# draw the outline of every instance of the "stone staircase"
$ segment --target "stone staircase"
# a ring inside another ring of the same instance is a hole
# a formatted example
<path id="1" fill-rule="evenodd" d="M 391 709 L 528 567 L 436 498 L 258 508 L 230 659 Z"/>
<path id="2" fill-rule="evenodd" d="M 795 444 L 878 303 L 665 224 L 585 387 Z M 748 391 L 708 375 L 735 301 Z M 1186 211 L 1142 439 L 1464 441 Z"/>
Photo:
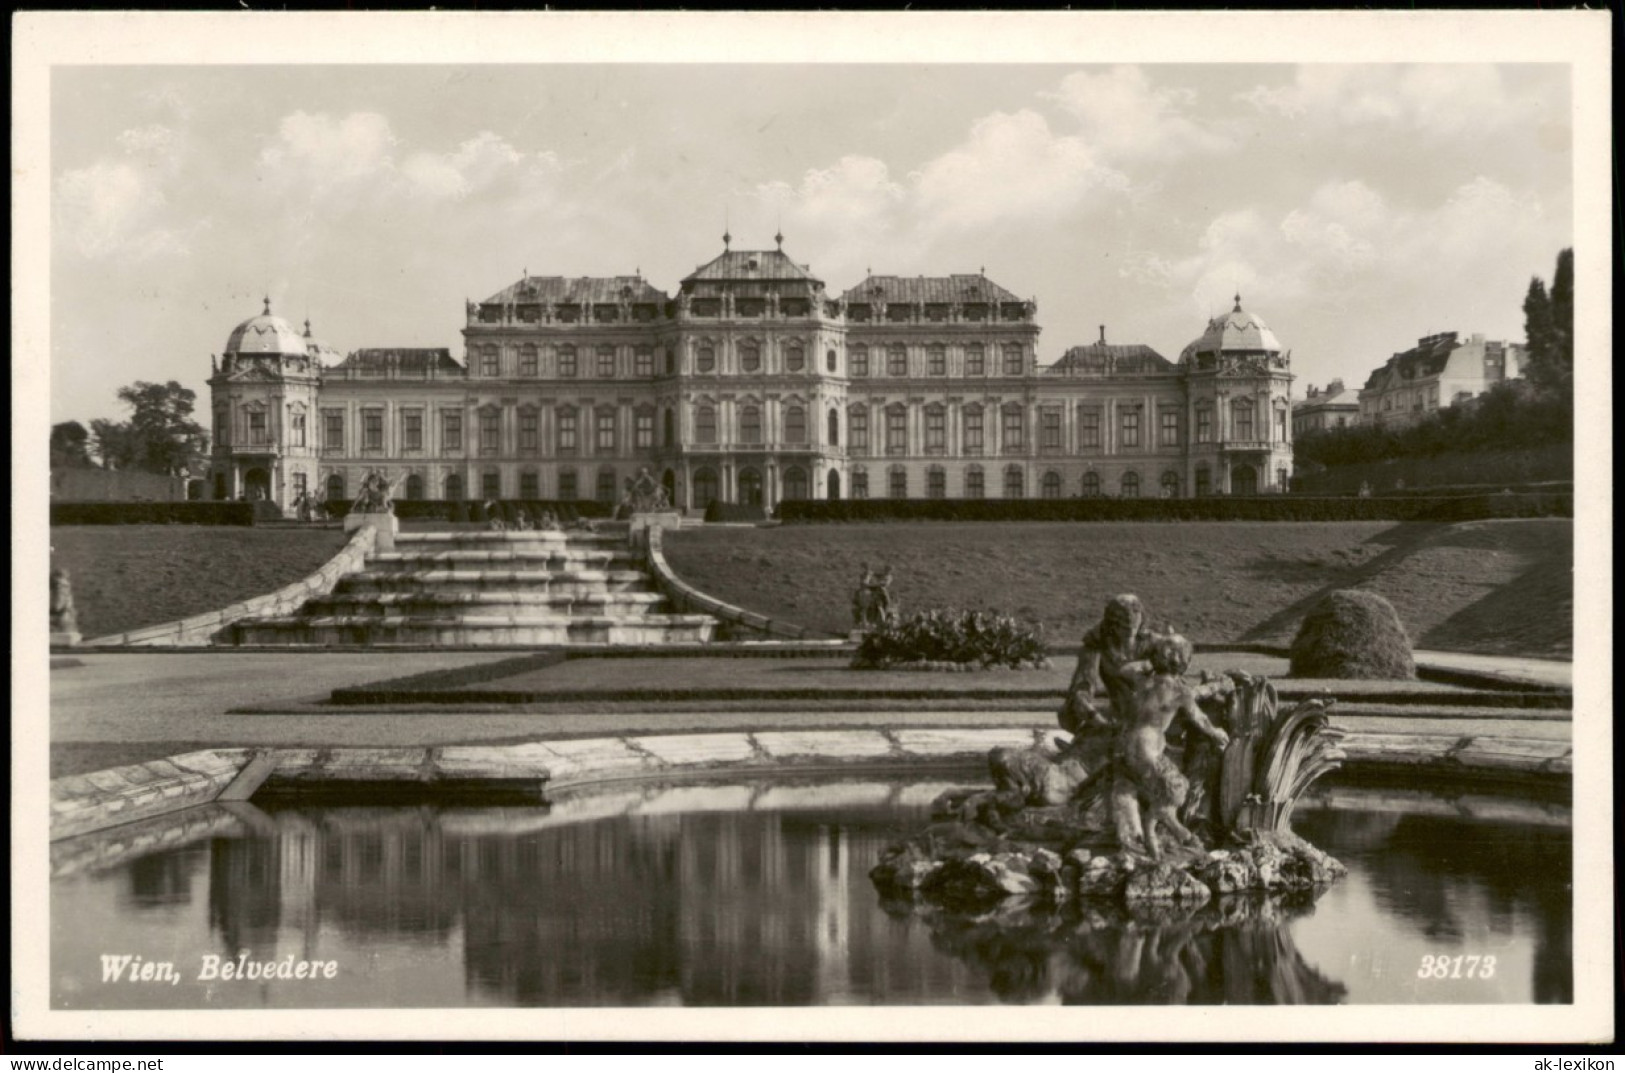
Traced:
<path id="1" fill-rule="evenodd" d="M 625 536 L 565 532 L 473 532 L 401 533 L 394 537 L 394 551 L 369 554 L 362 568 L 341 578 L 330 594 L 311 599 L 294 615 L 245 619 L 232 626 L 231 643 L 239 645 L 356 645 L 469 646 L 693 643 L 710 641 L 716 622 L 711 616 L 674 614 Z"/>

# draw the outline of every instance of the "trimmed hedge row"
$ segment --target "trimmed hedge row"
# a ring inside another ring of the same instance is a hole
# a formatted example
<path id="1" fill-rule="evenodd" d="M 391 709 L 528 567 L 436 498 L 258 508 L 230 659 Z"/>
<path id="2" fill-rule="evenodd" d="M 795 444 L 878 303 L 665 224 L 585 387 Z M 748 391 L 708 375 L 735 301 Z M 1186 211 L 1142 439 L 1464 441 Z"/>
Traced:
<path id="1" fill-rule="evenodd" d="M 156 502 L 135 501 L 131 502 L 53 502 L 50 506 L 50 525 L 112 525 L 167 524 L 224 526 L 253 526 L 257 521 L 280 519 L 282 513 L 269 501 L 176 501 Z"/>
<path id="2" fill-rule="evenodd" d="M 614 505 L 594 500 L 504 500 L 495 501 L 507 522 L 515 522 L 518 509 L 523 508 L 534 521 L 543 511 L 550 511 L 562 521 L 567 522 L 580 518 L 607 518 L 613 515 Z M 393 500 L 394 512 L 399 519 L 427 519 L 447 521 L 487 521 L 486 500 Z M 354 504 L 348 500 L 331 500 L 324 503 L 329 517 L 343 518 Z"/>
<path id="3" fill-rule="evenodd" d="M 837 523 L 891 521 L 1348 521 L 1426 521 L 1453 522 L 1500 518 L 1573 516 L 1573 492 L 1540 492 L 1439 497 L 1306 497 L 1287 495 L 1260 497 L 1209 497 L 1185 499 L 893 499 L 784 501 L 777 516 L 786 523 Z"/>
<path id="4" fill-rule="evenodd" d="M 707 507 L 703 517 L 706 522 L 730 522 L 737 523 L 762 522 L 767 519 L 762 505 L 730 503 L 714 499 Z"/>

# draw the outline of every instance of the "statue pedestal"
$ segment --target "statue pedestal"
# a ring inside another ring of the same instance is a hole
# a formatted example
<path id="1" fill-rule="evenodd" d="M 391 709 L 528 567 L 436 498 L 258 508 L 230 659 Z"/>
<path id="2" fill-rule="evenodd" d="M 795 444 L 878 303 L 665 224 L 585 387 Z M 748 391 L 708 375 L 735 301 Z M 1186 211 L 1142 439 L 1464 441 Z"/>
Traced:
<path id="1" fill-rule="evenodd" d="M 53 647 L 58 646 L 77 646 L 82 642 L 82 636 L 77 630 L 72 631 L 54 631 L 50 634 L 49 645 Z"/>
<path id="2" fill-rule="evenodd" d="M 681 524 L 681 515 L 674 511 L 652 511 L 648 512 L 634 512 L 629 517 L 629 540 L 635 543 L 644 531 L 653 528 L 679 528 Z"/>
<path id="3" fill-rule="evenodd" d="M 348 534 L 364 526 L 372 526 L 376 531 L 376 542 L 374 550 L 378 552 L 390 552 L 394 550 L 395 544 L 394 539 L 399 530 L 399 519 L 391 512 L 364 512 L 352 511 L 344 517 L 344 532 Z"/>

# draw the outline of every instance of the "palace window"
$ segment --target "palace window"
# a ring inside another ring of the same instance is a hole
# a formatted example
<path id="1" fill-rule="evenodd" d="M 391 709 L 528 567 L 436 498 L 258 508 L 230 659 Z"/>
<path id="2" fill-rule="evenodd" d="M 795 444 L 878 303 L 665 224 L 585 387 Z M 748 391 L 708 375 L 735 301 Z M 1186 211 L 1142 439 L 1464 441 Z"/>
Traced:
<path id="1" fill-rule="evenodd" d="M 1179 494 L 1180 477 L 1174 470 L 1167 470 L 1161 476 L 1160 481 L 1163 498 L 1177 498 Z"/>
<path id="2" fill-rule="evenodd" d="M 933 344 L 927 348 L 927 367 L 928 375 L 935 376 L 945 376 L 947 371 L 946 354 L 946 348 L 941 344 Z"/>
<path id="3" fill-rule="evenodd" d="M 446 477 L 443 483 L 443 498 L 447 501 L 459 501 L 464 499 L 463 482 L 460 474 L 451 474 Z"/>
<path id="4" fill-rule="evenodd" d="M 1140 482 L 1139 475 L 1133 471 L 1123 473 L 1120 484 L 1122 498 L 1137 498 L 1140 494 Z"/>
<path id="5" fill-rule="evenodd" d="M 835 409 L 831 409 L 828 414 L 827 425 L 827 442 L 829 446 L 835 447 L 840 445 L 839 422 L 839 412 Z"/>
<path id="6" fill-rule="evenodd" d="M 1199 464 L 1195 472 L 1195 496 L 1204 497 L 1210 495 L 1212 490 L 1212 483 L 1211 472 L 1207 464 Z"/>
<path id="7" fill-rule="evenodd" d="M 537 411 L 529 409 L 519 411 L 518 446 L 521 451 L 534 453 L 538 449 L 539 443 L 539 415 Z"/>
<path id="8" fill-rule="evenodd" d="M 1124 409 L 1121 414 L 1121 435 L 1120 446 L 1128 448 L 1136 448 L 1140 446 L 1141 419 L 1142 413 L 1139 406 L 1131 406 Z"/>
<path id="9" fill-rule="evenodd" d="M 404 497 L 408 500 L 424 500 L 424 478 L 419 474 L 410 474 L 405 483 L 405 493 Z"/>
<path id="10" fill-rule="evenodd" d="M 1250 441 L 1254 439 L 1254 421 L 1255 407 L 1252 399 L 1237 399 L 1232 405 L 1233 433 L 1232 439 L 1243 441 Z"/>
<path id="11" fill-rule="evenodd" d="M 500 412 L 494 408 L 479 412 L 479 450 L 481 454 L 497 454 L 500 449 Z"/>
<path id="12" fill-rule="evenodd" d="M 560 500 L 571 501 L 578 499 L 579 495 L 576 471 L 572 468 L 559 470 L 558 479 L 558 496 Z"/>
<path id="13" fill-rule="evenodd" d="M 539 474 L 533 470 L 524 470 L 519 473 L 519 498 L 526 500 L 534 500 L 540 498 Z"/>
<path id="14" fill-rule="evenodd" d="M 383 414 L 381 410 L 369 409 L 362 412 L 363 426 L 363 449 L 370 451 L 383 451 Z"/>
<path id="15" fill-rule="evenodd" d="M 1086 497 L 1098 497 L 1101 493 L 1101 480 L 1099 474 L 1089 470 L 1083 475 L 1081 483 L 1081 494 Z"/>
<path id="16" fill-rule="evenodd" d="M 786 443 L 797 444 L 807 443 L 806 410 L 800 406 L 791 406 L 785 410 L 785 424 L 784 439 Z"/>
<path id="17" fill-rule="evenodd" d="M 718 483 L 716 471 L 706 466 L 694 472 L 692 480 L 692 493 L 695 507 L 703 510 L 716 500 L 717 496 Z"/>
<path id="18" fill-rule="evenodd" d="M 964 494 L 966 498 L 981 499 L 985 497 L 985 481 L 983 469 L 978 465 L 973 465 L 966 471 L 964 479 Z"/>
<path id="19" fill-rule="evenodd" d="M 1286 468 L 1282 467 L 1277 469 L 1277 491 L 1284 493 L 1290 491 L 1290 482 L 1289 473 Z"/>
<path id="20" fill-rule="evenodd" d="M 538 375 L 539 368 L 538 351 L 534 344 L 526 344 L 520 348 L 520 375 L 524 377 L 534 377 Z"/>
<path id="21" fill-rule="evenodd" d="M 696 352 L 696 367 L 698 372 L 709 373 L 716 369 L 716 358 L 714 346 L 704 345 L 698 348 Z"/>
<path id="22" fill-rule="evenodd" d="M 614 410 L 602 410 L 595 413 L 595 452 L 599 454 L 613 453 L 616 448 L 616 416 Z"/>
<path id="23" fill-rule="evenodd" d="M 613 377 L 615 373 L 615 347 L 606 345 L 597 348 L 597 376 L 603 378 Z"/>
<path id="24" fill-rule="evenodd" d="M 944 469 L 940 466 L 933 466 L 928 469 L 927 476 L 927 498 L 934 499 L 941 499 L 946 498 L 946 475 Z"/>
<path id="25" fill-rule="evenodd" d="M 1062 479 L 1059 473 L 1052 471 L 1046 471 L 1041 482 L 1041 494 L 1044 499 L 1060 499 L 1062 494 Z"/>
<path id="26" fill-rule="evenodd" d="M 848 346 L 848 362 L 850 376 L 854 378 L 866 378 L 869 374 L 869 355 L 867 346 Z"/>
<path id="27" fill-rule="evenodd" d="M 741 442 L 749 444 L 760 444 L 763 440 L 762 410 L 757 405 L 745 405 L 740 410 L 740 432 Z"/>
<path id="28" fill-rule="evenodd" d="M 414 409 L 402 411 L 402 448 L 406 451 L 421 451 L 423 447 L 423 414 L 421 410 Z"/>
<path id="29" fill-rule="evenodd" d="M 648 449 L 653 447 L 654 439 L 654 427 L 655 419 L 653 411 L 640 411 L 634 414 L 634 444 L 637 449 Z"/>
<path id="30" fill-rule="evenodd" d="M 342 502 L 347 498 L 345 492 L 345 478 L 339 474 L 331 474 L 325 482 L 325 489 L 326 497 L 329 502 L 338 501 Z"/>
<path id="31" fill-rule="evenodd" d="M 761 352 L 760 345 L 755 342 L 746 342 L 741 344 L 739 349 L 740 357 L 740 366 L 743 372 L 750 373 L 758 372 L 761 368 Z"/>
<path id="32" fill-rule="evenodd" d="M 785 364 L 788 371 L 793 372 L 801 372 L 805 365 L 805 351 L 800 343 L 791 343 L 785 350 Z"/>
<path id="33" fill-rule="evenodd" d="M 255 446 L 263 446 L 268 442 L 267 421 L 267 413 L 263 410 L 249 410 L 246 412 L 249 438 L 249 444 Z"/>
<path id="34" fill-rule="evenodd" d="M 573 378 L 577 376 L 577 355 L 576 348 L 572 345 L 560 346 L 558 353 L 558 375 L 562 378 Z"/>
<path id="35" fill-rule="evenodd" d="M 985 349 L 982 344 L 972 344 L 966 348 L 965 357 L 965 376 L 984 376 L 986 372 L 986 362 Z"/>
<path id="36" fill-rule="evenodd" d="M 1210 405 L 1202 404 L 1196 410 L 1196 443 L 1203 444 L 1213 442 L 1213 410 Z"/>
<path id="37" fill-rule="evenodd" d="M 1179 429 L 1178 412 L 1170 408 L 1165 408 L 1159 411 L 1159 442 L 1161 446 L 1179 446 Z"/>
<path id="38" fill-rule="evenodd" d="M 674 447 L 676 442 L 676 415 L 674 410 L 669 407 L 663 411 L 663 442 L 666 447 Z"/>
<path id="39" fill-rule="evenodd" d="M 966 409 L 963 414 L 963 450 L 966 455 L 977 456 L 982 454 L 984 449 L 984 413 L 980 406 L 975 406 Z"/>
<path id="40" fill-rule="evenodd" d="M 1022 348 L 1019 344 L 1004 344 L 1003 351 L 1003 364 L 1004 374 L 1008 376 L 1018 376 L 1022 374 L 1024 367 Z"/>
<path id="41" fill-rule="evenodd" d="M 442 420 L 442 453 L 447 454 L 460 453 L 463 449 L 462 412 L 454 410 L 443 410 L 441 414 Z"/>
<path id="42" fill-rule="evenodd" d="M 784 500 L 803 500 L 808 498 L 809 485 L 807 471 L 798 466 L 792 466 L 784 470 L 783 476 Z"/>
<path id="43" fill-rule="evenodd" d="M 1025 497 L 1024 473 L 1019 466 L 1012 465 L 1006 468 L 1004 475 L 1004 485 L 1003 496 L 1008 499 L 1019 499 Z"/>
<path id="44" fill-rule="evenodd" d="M 907 411 L 900 403 L 886 409 L 886 450 L 888 454 L 907 454 Z"/>
<path id="45" fill-rule="evenodd" d="M 907 470 L 901 466 L 892 466 L 888 474 L 888 497 L 895 499 L 906 499 L 908 495 Z"/>
<path id="46" fill-rule="evenodd" d="M 837 372 L 838 365 L 837 352 L 833 349 L 829 349 L 826 354 L 826 371 L 832 375 Z"/>
<path id="47" fill-rule="evenodd" d="M 289 413 L 289 445 L 293 447 L 305 447 L 307 440 L 307 415 L 301 411 L 294 411 Z"/>
<path id="48" fill-rule="evenodd" d="M 560 409 L 557 415 L 557 436 L 558 444 L 557 453 L 561 455 L 575 455 L 578 449 L 578 413 L 574 408 Z"/>
<path id="49" fill-rule="evenodd" d="M 642 377 L 653 376 L 653 352 L 652 347 L 645 345 L 635 347 L 634 354 L 635 375 Z"/>
<path id="50" fill-rule="evenodd" d="M 851 474 L 851 499 L 869 499 L 869 484 L 867 471 L 860 467 L 853 470 Z"/>
<path id="51" fill-rule="evenodd" d="M 481 375 L 487 377 L 497 377 L 500 373 L 500 356 L 496 347 L 487 345 L 481 349 Z"/>
<path id="52" fill-rule="evenodd" d="M 946 410 L 940 405 L 935 404 L 926 408 L 925 415 L 925 446 L 928 453 L 942 454 L 946 449 Z"/>
<path id="53" fill-rule="evenodd" d="M 1024 432 L 1023 414 L 1020 406 L 1012 404 L 1002 411 L 1002 448 L 1005 453 L 1018 453 L 1023 450 Z"/>
<path id="54" fill-rule="evenodd" d="M 905 348 L 901 346 L 890 346 L 887 352 L 887 376 L 902 377 L 907 376 L 908 372 L 907 354 Z"/>
<path id="55" fill-rule="evenodd" d="M 717 413 L 715 408 L 711 406 L 698 406 L 695 414 L 696 434 L 696 441 L 705 444 L 717 444 Z"/>
<path id="56" fill-rule="evenodd" d="M 495 470 L 485 470 L 481 476 L 481 491 L 482 497 L 488 500 L 500 499 L 501 495 L 501 486 L 500 473 Z"/>
<path id="57" fill-rule="evenodd" d="M 1287 410 L 1282 407 L 1277 407 L 1274 412 L 1275 418 L 1275 439 L 1280 442 L 1284 442 L 1287 438 L 1286 430 L 1287 420 Z M 1432 401 L 1432 405 L 1437 406 L 1436 394 Z M 1436 393 L 1437 387 L 1432 389 Z"/>
<path id="58" fill-rule="evenodd" d="M 607 468 L 599 471 L 597 477 L 595 497 L 599 502 L 613 504 L 617 498 L 617 475 L 615 469 Z"/>
<path id="59" fill-rule="evenodd" d="M 869 451 L 869 417 L 867 409 L 862 407 L 856 407 L 849 410 L 848 417 L 848 430 L 850 449 L 854 455 L 862 455 Z"/>
<path id="60" fill-rule="evenodd" d="M 1046 451 L 1059 451 L 1062 447 L 1062 416 L 1059 410 L 1046 410 L 1041 413 L 1041 432 L 1040 448 Z"/>
<path id="61" fill-rule="evenodd" d="M 1079 412 L 1079 429 L 1080 447 L 1085 449 L 1102 447 L 1101 431 L 1101 411 L 1097 408 L 1082 408 Z"/>

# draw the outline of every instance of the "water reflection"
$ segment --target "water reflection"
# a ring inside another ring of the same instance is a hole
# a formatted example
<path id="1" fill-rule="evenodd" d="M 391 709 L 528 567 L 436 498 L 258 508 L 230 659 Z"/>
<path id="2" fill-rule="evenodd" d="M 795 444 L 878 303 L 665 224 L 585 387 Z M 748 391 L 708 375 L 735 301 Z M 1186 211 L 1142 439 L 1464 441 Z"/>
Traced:
<path id="1" fill-rule="evenodd" d="M 1496 942 L 1509 968 L 1503 985 L 1460 1001 L 1561 1001 L 1570 994 L 1566 830 L 1547 827 L 1535 845 L 1514 825 L 1340 810 L 1306 814 L 1299 828 L 1352 865 L 1350 883 L 1312 907 L 1237 902 L 1158 920 L 1016 906 L 974 919 L 923 915 L 879 903 L 866 874 L 888 842 L 921 823 L 940 785 L 873 783 L 644 788 L 585 797 L 547 809 L 354 807 L 239 809 L 234 818 L 198 825 L 202 840 L 96 866 L 96 846 L 69 846 L 77 871 L 53 882 L 53 1002 L 60 1008 L 534 1005 L 1062 1002 L 1095 1004 L 1440 1001 L 1427 993 L 1391 987 L 1403 972 L 1368 973 L 1347 949 L 1431 948 L 1451 942 Z M 244 950 L 252 960 L 333 959 L 340 968 L 334 980 L 206 981 L 196 976 L 206 954 L 230 961 Z M 100 957 L 107 952 L 176 963 L 179 983 L 160 987 L 103 981 Z"/>

